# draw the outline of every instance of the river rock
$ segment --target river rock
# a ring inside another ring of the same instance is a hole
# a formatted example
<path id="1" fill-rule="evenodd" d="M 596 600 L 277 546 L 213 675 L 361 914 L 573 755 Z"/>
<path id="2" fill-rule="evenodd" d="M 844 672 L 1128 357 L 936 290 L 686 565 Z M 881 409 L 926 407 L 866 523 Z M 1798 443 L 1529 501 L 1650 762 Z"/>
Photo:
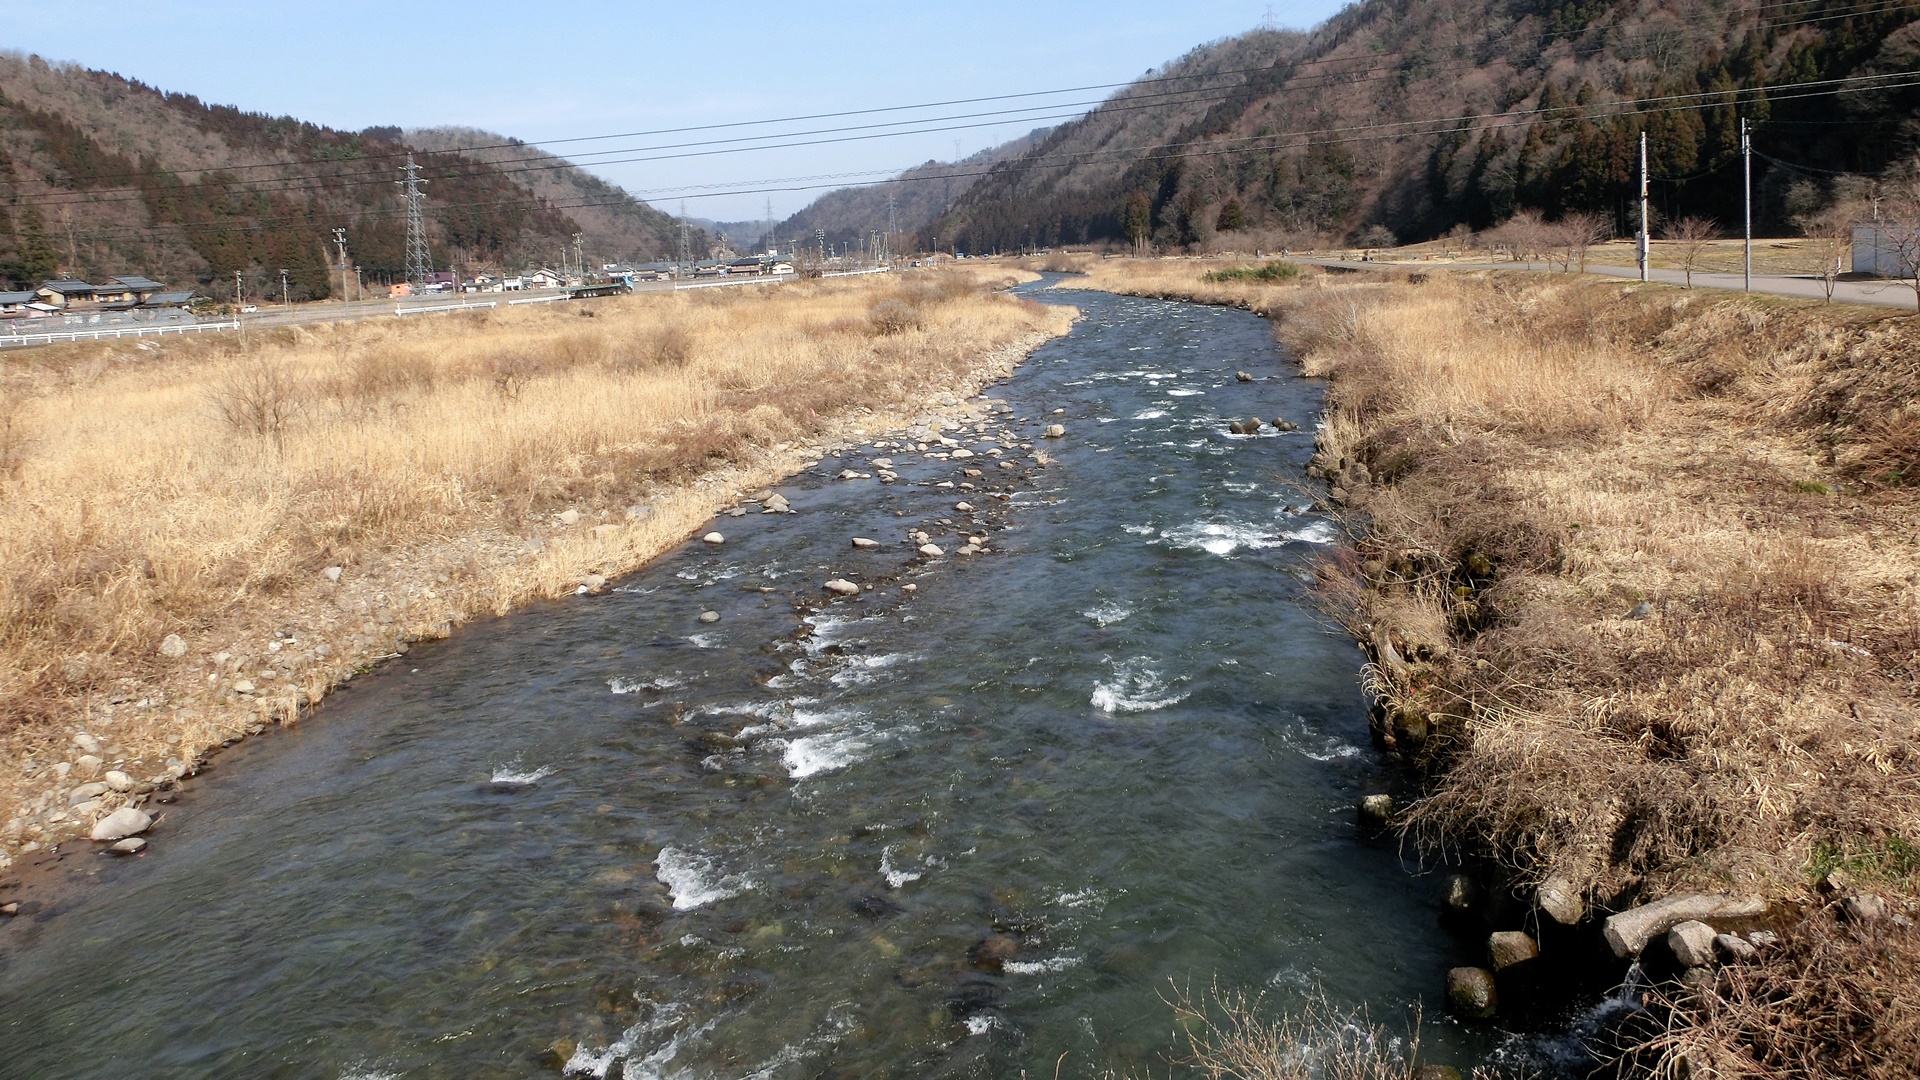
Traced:
<path id="1" fill-rule="evenodd" d="M 147 846 L 148 841 L 144 838 L 135 836 L 126 838 L 113 843 L 109 848 L 111 852 L 121 855 L 137 854 Z"/>
<path id="2" fill-rule="evenodd" d="M 1394 814 L 1394 801 L 1390 795 L 1382 794 L 1368 795 L 1360 801 L 1358 808 L 1358 820 L 1362 826 L 1372 829 L 1384 829 L 1390 825 Z"/>
<path id="3" fill-rule="evenodd" d="M 963 501 L 955 504 L 955 510 L 964 513 L 971 513 L 975 508 L 969 503 Z"/>
<path id="4" fill-rule="evenodd" d="M 163 639 L 158 648 L 160 655 L 170 659 L 177 659 L 185 656 L 188 650 L 186 640 L 177 633 L 170 633 Z"/>
<path id="5" fill-rule="evenodd" d="M 84 778 L 90 778 L 98 774 L 103 764 L 102 759 L 94 754 L 83 754 L 76 757 L 71 767 L 74 774 Z"/>
<path id="6" fill-rule="evenodd" d="M 1537 906 L 1558 924 L 1569 926 L 1578 924 L 1585 915 L 1584 903 L 1581 894 L 1566 877 L 1554 876 L 1547 879 L 1538 889 L 1536 895 Z"/>
<path id="7" fill-rule="evenodd" d="M 869 538 L 861 537 L 854 537 L 852 540 L 852 547 L 859 549 L 875 549 L 882 545 L 877 541 Z"/>
<path id="8" fill-rule="evenodd" d="M 1712 926 L 1703 922 L 1690 920 L 1674 926 L 1666 936 L 1667 943 L 1677 959 L 1686 967 L 1704 967 L 1712 964 L 1715 958 L 1714 945 L 1717 934 Z"/>
<path id="9" fill-rule="evenodd" d="M 893 468 L 895 462 L 890 458 L 883 458 L 874 458 L 870 464 L 877 470 L 889 470 Z"/>
<path id="10" fill-rule="evenodd" d="M 937 545 L 931 543 L 927 543 L 918 548 L 919 553 L 930 558 L 937 558 L 944 555 L 944 550 Z"/>
<path id="11" fill-rule="evenodd" d="M 974 451 L 963 448 L 952 450 L 950 455 L 950 459 L 955 460 L 964 460 L 969 459 L 975 456 Z"/>
<path id="12" fill-rule="evenodd" d="M 1856 894 L 1843 901 L 1842 908 L 1848 920 L 1857 923 L 1867 923 L 1876 922 L 1886 919 L 1889 909 L 1885 899 L 1875 894 Z"/>
<path id="13" fill-rule="evenodd" d="M 1249 372 L 1239 370 L 1236 374 L 1236 380 L 1241 383 L 1248 383 L 1254 380 Z"/>
<path id="14" fill-rule="evenodd" d="M 343 568 L 339 566 L 331 566 L 324 569 L 322 573 L 330 582 L 337 583 L 340 579 L 343 572 Z"/>
<path id="15" fill-rule="evenodd" d="M 1443 884 L 1443 903 L 1448 914 L 1456 918 L 1463 918 L 1471 915 L 1478 907 L 1481 899 L 1479 885 L 1469 876 L 1462 873 L 1449 874 Z"/>
<path id="16" fill-rule="evenodd" d="M 1618 959 L 1630 959 L 1638 956 L 1652 938 L 1665 933 L 1683 922 L 1738 918 L 1758 915 L 1767 911 L 1764 900 L 1720 895 L 1685 894 L 1672 897 L 1610 916 L 1605 923 L 1603 934 Z"/>
<path id="17" fill-rule="evenodd" d="M 724 535 L 718 532 L 711 532 L 702 537 L 702 542 L 712 545 L 721 545 L 725 543 L 725 539 Z"/>
<path id="18" fill-rule="evenodd" d="M 900 592 L 911 595 L 917 592 L 917 584 L 909 584 L 901 585 Z"/>
<path id="19" fill-rule="evenodd" d="M 1469 1019 L 1486 1019 L 1494 1016 L 1497 1010 L 1497 997 L 1493 973 L 1483 968 L 1471 967 L 1458 967 L 1450 970 L 1447 976 L 1447 994 L 1449 1011 L 1458 1016 Z"/>
<path id="20" fill-rule="evenodd" d="M 558 520 L 562 525 L 570 527 L 576 525 L 581 521 L 582 516 L 579 510 L 571 508 L 562 512 L 558 516 Z"/>
<path id="21" fill-rule="evenodd" d="M 100 746 L 97 739 L 85 732 L 80 732 L 73 735 L 72 743 L 86 754 L 99 754 Z"/>
<path id="22" fill-rule="evenodd" d="M 603 575 L 595 574 L 587 574 L 580 577 L 578 582 L 581 592 L 596 593 L 605 588 L 609 580 Z"/>
<path id="23" fill-rule="evenodd" d="M 1276 418 L 1273 422 L 1273 426 L 1277 431 L 1286 432 L 1294 432 L 1299 430 L 1299 426 L 1296 424 L 1283 418 Z"/>
<path id="24" fill-rule="evenodd" d="M 68 806 L 76 806 L 95 799 L 111 790 L 105 782 L 92 782 L 76 786 L 69 794 L 68 801 Z"/>
<path id="25" fill-rule="evenodd" d="M 702 611 L 698 617 L 698 621 L 705 624 L 711 624 L 719 622 L 721 618 L 720 614 L 716 611 Z"/>
<path id="26" fill-rule="evenodd" d="M 969 951 L 968 958 L 973 967 L 996 974 L 1003 973 L 1006 963 L 1016 957 L 1018 950 L 1018 941 L 1007 934 L 994 934 L 978 942 Z"/>
<path id="27" fill-rule="evenodd" d="M 1446 1065 L 1422 1065 L 1413 1072 L 1411 1080 L 1463 1080 L 1463 1076 L 1459 1069 Z"/>
<path id="28" fill-rule="evenodd" d="M 106 816 L 94 825 L 90 833 L 91 838 L 96 841 L 115 841 L 146 832 L 151 827 L 152 819 L 144 812 L 132 807 L 124 807 Z"/>
<path id="29" fill-rule="evenodd" d="M 106 786 L 115 792 L 124 793 L 132 791 L 136 785 L 133 779 L 129 774 L 122 771 L 115 770 L 106 772 L 103 778 Z"/>
<path id="30" fill-rule="evenodd" d="M 861 590 L 857 584 L 843 579 L 828 580 L 824 585 L 825 589 L 838 595 L 848 596 L 858 594 Z"/>
<path id="31" fill-rule="evenodd" d="M 1488 941 L 1488 955 L 1494 971 L 1499 972 L 1537 958 L 1539 954 L 1538 944 L 1530 935 L 1519 931 L 1504 931 L 1491 934 Z"/>
<path id="32" fill-rule="evenodd" d="M 1758 950 L 1754 945 L 1739 936 L 1731 934 L 1719 934 L 1713 940 L 1714 947 L 1731 961 L 1738 962 L 1750 962 L 1757 958 Z"/>
<path id="33" fill-rule="evenodd" d="M 1066 433 L 1065 426 L 1058 424 L 1047 425 L 1043 437 L 1053 439 L 1063 438 Z"/>
<path id="34" fill-rule="evenodd" d="M 777 493 L 763 501 L 763 513 L 784 513 L 791 512 L 789 501 Z"/>

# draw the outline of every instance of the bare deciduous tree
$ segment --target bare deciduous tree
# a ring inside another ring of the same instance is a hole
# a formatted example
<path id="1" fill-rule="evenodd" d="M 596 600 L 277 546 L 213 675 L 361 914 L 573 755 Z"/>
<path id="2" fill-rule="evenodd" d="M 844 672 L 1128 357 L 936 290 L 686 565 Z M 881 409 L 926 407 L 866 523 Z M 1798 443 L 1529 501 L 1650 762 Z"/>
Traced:
<path id="1" fill-rule="evenodd" d="M 1826 303 L 1832 302 L 1851 242 L 1851 218 L 1850 207 L 1842 205 L 1829 208 L 1823 212 L 1802 217 L 1797 222 L 1809 241 L 1808 248 L 1814 261 L 1814 272 L 1822 285 Z"/>
<path id="2" fill-rule="evenodd" d="M 1516 262 L 1531 261 L 1538 257 L 1547 244 L 1547 229 L 1538 211 L 1522 210 L 1488 234 L 1488 239 L 1496 248 L 1505 252 L 1510 260 Z"/>
<path id="3" fill-rule="evenodd" d="M 1588 212 L 1579 212 L 1566 215 L 1559 224 L 1564 240 L 1571 250 L 1579 272 L 1585 273 L 1589 250 L 1594 246 L 1610 240 L 1613 235 L 1612 223 L 1602 215 Z"/>
<path id="4" fill-rule="evenodd" d="M 1701 258 L 1718 234 L 1718 226 L 1712 219 L 1693 217 L 1685 217 L 1677 220 L 1668 225 L 1663 232 L 1663 239 L 1671 243 L 1680 258 L 1685 276 L 1686 288 L 1691 289 L 1691 277 Z"/>

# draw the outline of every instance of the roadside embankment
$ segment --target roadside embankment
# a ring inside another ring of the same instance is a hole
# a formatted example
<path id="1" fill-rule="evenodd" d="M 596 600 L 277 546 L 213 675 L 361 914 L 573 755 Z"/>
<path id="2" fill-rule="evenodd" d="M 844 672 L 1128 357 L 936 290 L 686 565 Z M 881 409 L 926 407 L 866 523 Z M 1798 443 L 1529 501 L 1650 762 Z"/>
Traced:
<path id="1" fill-rule="evenodd" d="M 1910 1077 L 1920 1045 L 1920 657 L 1920 325 L 1882 313 L 1530 275 L 1317 276 L 1295 285 L 1201 278 L 1220 264 L 1106 262 L 1075 286 L 1239 305 L 1271 316 L 1309 373 L 1331 380 L 1316 464 L 1355 541 L 1324 573 L 1327 605 L 1369 650 L 1377 742 L 1405 767 L 1414 799 L 1388 816 L 1430 854 L 1470 870 L 1448 889 L 1457 929 L 1489 937 L 1488 971 L 1458 971 L 1455 1006 L 1502 1012 L 1555 967 L 1598 966 L 1616 979 L 1634 961 L 1653 983 L 1611 1039 L 1634 1067 L 1676 1075 Z"/>
<path id="2" fill-rule="evenodd" d="M 0 359 L 0 744 L 0 869 L 69 839 L 145 826 L 123 811 L 201 767 L 218 746 L 298 716 L 343 680 L 462 623 L 536 600 L 595 590 L 680 542 L 712 514 L 817 461 L 823 450 L 954 408 L 1071 323 L 1073 313 L 996 293 L 1019 274 L 989 267 L 975 271 L 636 297 L 465 315 L 354 322 L 231 337 L 22 352 Z"/>

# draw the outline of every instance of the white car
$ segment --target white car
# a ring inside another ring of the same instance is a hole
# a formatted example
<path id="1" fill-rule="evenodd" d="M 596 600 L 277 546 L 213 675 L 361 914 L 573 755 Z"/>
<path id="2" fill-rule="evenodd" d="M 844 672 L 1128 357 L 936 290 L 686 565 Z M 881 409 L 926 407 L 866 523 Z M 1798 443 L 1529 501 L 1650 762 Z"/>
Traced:
<path id="1" fill-rule="evenodd" d="M 246 314 L 256 313 L 259 308 L 255 305 L 245 305 L 240 308 L 241 313 Z"/>

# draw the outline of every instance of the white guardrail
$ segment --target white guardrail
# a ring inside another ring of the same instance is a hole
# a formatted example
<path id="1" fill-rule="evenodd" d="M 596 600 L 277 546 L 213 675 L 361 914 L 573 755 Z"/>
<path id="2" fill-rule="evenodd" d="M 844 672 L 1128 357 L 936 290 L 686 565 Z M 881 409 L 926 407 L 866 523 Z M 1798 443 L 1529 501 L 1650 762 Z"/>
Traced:
<path id="1" fill-rule="evenodd" d="M 483 309 L 492 309 L 498 306 L 498 302 L 467 302 L 463 303 L 405 308 L 397 307 L 394 312 L 398 316 L 402 316 L 415 314 Z M 517 303 L 522 301 L 514 301 L 510 303 Z"/>
<path id="2" fill-rule="evenodd" d="M 207 322 L 169 326 L 132 326 L 86 330 L 62 331 L 28 334 L 0 334 L 0 348 L 119 338 L 158 336 L 220 330 L 236 330 L 241 325 L 236 321 L 211 323 Z"/>

